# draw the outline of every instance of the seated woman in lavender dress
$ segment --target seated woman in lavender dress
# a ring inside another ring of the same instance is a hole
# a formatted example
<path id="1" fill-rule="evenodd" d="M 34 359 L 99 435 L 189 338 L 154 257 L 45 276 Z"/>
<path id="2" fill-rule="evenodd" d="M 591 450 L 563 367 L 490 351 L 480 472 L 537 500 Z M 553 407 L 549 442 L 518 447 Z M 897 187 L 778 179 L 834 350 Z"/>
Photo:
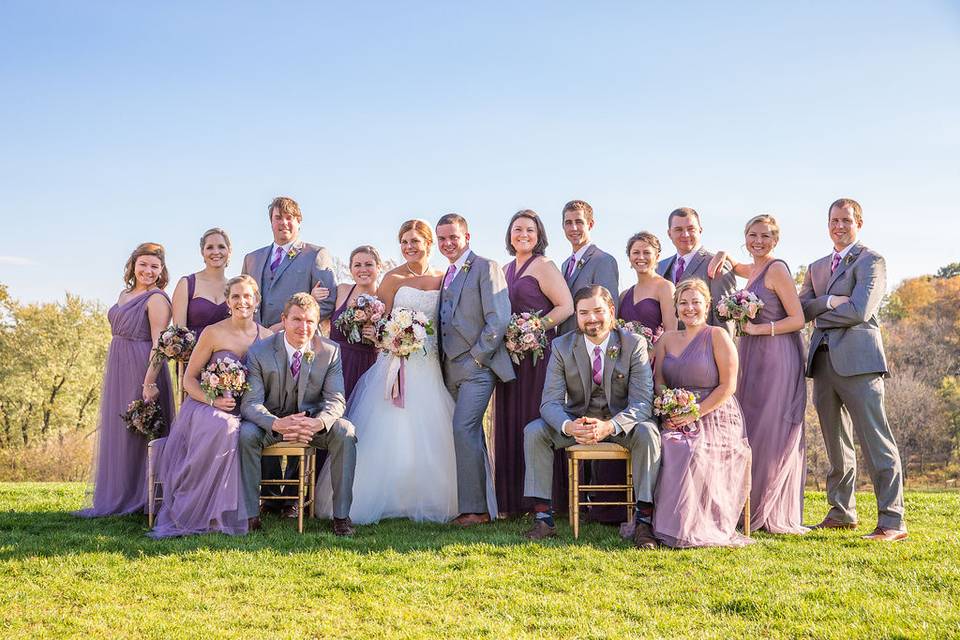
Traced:
<path id="1" fill-rule="evenodd" d="M 231 246 L 229 238 L 223 229 L 214 228 L 205 232 L 200 240 L 201 253 L 205 266 L 203 270 L 181 278 L 173 292 L 173 325 L 190 328 L 198 339 L 205 327 L 229 317 L 226 301 L 222 299 L 226 281 L 224 270 L 228 264 L 231 253 Z"/>
<path id="2" fill-rule="evenodd" d="M 732 340 L 724 329 L 706 325 L 710 302 L 710 292 L 700 279 L 688 279 L 677 285 L 676 295 L 678 316 L 685 326 L 684 330 L 667 333 L 657 343 L 655 380 L 657 390 L 681 387 L 697 395 L 701 414 L 697 421 L 687 416 L 663 419 L 661 466 L 655 493 L 653 528 L 655 537 L 664 544 L 673 547 L 742 546 L 751 540 L 735 531 L 746 497 L 746 471 L 750 453 L 739 405 L 734 395 L 737 377 L 737 352 Z"/>
<path id="3" fill-rule="evenodd" d="M 188 395 L 171 429 L 159 459 L 157 477 L 162 486 L 163 497 L 154 528 L 149 535 L 156 538 L 214 532 L 238 535 L 248 532 L 248 518 L 242 498 L 238 444 L 240 423 L 239 398 L 218 397 L 211 402 L 200 388 L 200 377 L 205 365 L 215 360 L 227 358 L 245 362 L 247 350 L 255 342 L 272 334 L 253 321 L 253 314 L 261 299 L 255 279 L 242 274 L 228 281 L 224 294 L 232 314 L 229 318 L 212 325 L 202 334 L 193 352 L 184 377 L 184 387 Z"/>
<path id="4" fill-rule="evenodd" d="M 654 234 L 644 231 L 631 236 L 627 243 L 626 252 L 631 265 L 637 275 L 637 283 L 621 293 L 617 318 L 629 322 L 638 322 L 654 331 L 676 331 L 677 323 L 673 302 L 674 290 L 673 283 L 657 274 L 656 269 L 661 249 L 660 241 Z M 593 461 L 593 471 L 596 484 L 623 484 L 627 467 L 624 461 Z M 610 524 L 619 524 L 626 520 L 626 507 L 601 506 L 590 508 L 590 520 Z M 604 492 L 598 495 L 599 499 L 611 501 L 625 501 L 627 496 L 623 493 Z"/>
<path id="5" fill-rule="evenodd" d="M 163 289 L 168 281 L 163 246 L 153 243 L 145 243 L 138 246 L 127 261 L 124 277 L 127 287 L 120 295 L 118 301 L 108 312 L 112 335 L 105 368 L 93 476 L 92 506 L 76 514 L 83 517 L 92 517 L 127 514 L 143 510 L 146 503 L 147 440 L 129 431 L 120 417 L 131 401 L 139 399 L 159 404 L 167 425 L 174 416 L 173 396 L 167 367 L 151 365 L 151 352 L 160 334 L 169 323 L 171 314 L 170 301 Z"/>
<path id="6" fill-rule="evenodd" d="M 337 320 L 343 313 L 359 296 L 364 294 L 375 296 L 382 264 L 379 254 L 373 246 L 364 245 L 354 249 L 351 253 L 349 262 L 351 275 L 355 284 L 341 284 L 337 286 L 337 296 L 335 309 L 330 319 L 330 339 L 334 340 L 340 347 L 343 372 L 345 398 L 349 399 L 358 380 L 377 360 L 377 352 L 372 342 L 374 331 L 372 324 L 367 327 L 364 333 L 366 339 L 361 342 L 350 343 L 336 325 Z"/>
<path id="7" fill-rule="evenodd" d="M 523 438 L 524 426 L 540 416 L 540 405 L 550 354 L 549 342 L 556 337 L 556 327 L 573 313 L 572 296 L 560 271 L 555 264 L 543 255 L 548 244 L 545 228 L 538 215 L 530 210 L 521 210 L 512 216 L 507 229 L 507 251 L 516 258 L 504 267 L 512 313 L 539 312 L 547 328 L 548 346 L 535 364 L 529 355 L 514 366 L 516 377 L 512 382 L 497 382 L 495 397 L 494 428 L 494 479 L 500 515 L 516 516 L 526 512 L 523 504 L 525 471 Z M 553 494 L 555 511 L 566 510 L 567 482 L 566 453 L 561 449 L 556 452 Z"/>

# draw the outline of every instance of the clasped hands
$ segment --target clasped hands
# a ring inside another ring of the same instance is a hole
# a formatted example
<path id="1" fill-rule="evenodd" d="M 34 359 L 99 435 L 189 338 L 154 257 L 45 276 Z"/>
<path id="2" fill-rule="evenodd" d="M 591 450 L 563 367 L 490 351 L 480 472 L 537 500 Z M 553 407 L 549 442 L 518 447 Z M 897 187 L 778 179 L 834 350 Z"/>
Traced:
<path id="1" fill-rule="evenodd" d="M 304 444 L 309 444 L 317 433 L 323 429 L 323 425 L 319 419 L 311 418 L 307 416 L 305 412 L 299 412 L 275 420 L 272 426 L 272 430 L 280 434 L 285 442 L 296 442 Z"/>
<path id="2" fill-rule="evenodd" d="M 612 421 L 586 417 L 581 417 L 567 423 L 565 427 L 567 435 L 574 438 L 577 443 L 583 445 L 597 444 L 616 431 Z"/>

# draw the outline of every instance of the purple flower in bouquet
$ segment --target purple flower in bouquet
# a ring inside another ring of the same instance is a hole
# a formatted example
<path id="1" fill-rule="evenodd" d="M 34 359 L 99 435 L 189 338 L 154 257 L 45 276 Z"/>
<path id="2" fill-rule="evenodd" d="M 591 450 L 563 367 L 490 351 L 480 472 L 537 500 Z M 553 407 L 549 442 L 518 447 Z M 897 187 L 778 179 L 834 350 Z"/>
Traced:
<path id="1" fill-rule="evenodd" d="M 201 373 L 200 386 L 204 393 L 211 402 L 218 397 L 228 397 L 237 398 L 250 387 L 247 381 L 247 367 L 234 358 L 228 356 L 209 363 Z"/>
<path id="2" fill-rule="evenodd" d="M 542 358 L 547 345 L 547 337 L 542 318 L 538 312 L 520 312 L 512 315 L 505 333 L 505 345 L 512 361 L 518 365 L 529 354 L 533 359 L 533 364 L 536 365 L 538 359 Z"/>
<path id="3" fill-rule="evenodd" d="M 188 361 L 196 344 L 197 338 L 193 331 L 181 326 L 172 325 L 163 330 L 158 338 L 157 346 L 152 350 L 152 363 L 160 364 L 168 360 L 184 363 Z"/>

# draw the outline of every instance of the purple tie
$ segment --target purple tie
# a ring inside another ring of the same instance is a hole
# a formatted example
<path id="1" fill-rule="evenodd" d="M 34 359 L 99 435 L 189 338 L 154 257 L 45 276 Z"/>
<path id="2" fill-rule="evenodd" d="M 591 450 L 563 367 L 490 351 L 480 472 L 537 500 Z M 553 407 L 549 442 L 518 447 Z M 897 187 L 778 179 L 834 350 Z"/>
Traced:
<path id="1" fill-rule="evenodd" d="M 602 352 L 600 347 L 598 344 L 594 349 L 593 365 L 592 370 L 592 376 L 594 383 L 598 386 L 602 384 Z"/>
<path id="2" fill-rule="evenodd" d="M 456 264 L 451 264 L 448 269 L 445 275 L 443 283 L 443 287 L 446 291 L 454 279 L 457 269 Z"/>
<path id="3" fill-rule="evenodd" d="M 841 261 L 841 257 L 839 253 L 834 253 L 834 254 L 831 266 L 831 273 L 835 272 Z"/>
<path id="4" fill-rule="evenodd" d="M 277 246 L 274 258 L 270 265 L 271 272 L 274 272 L 280 264 L 282 259 L 282 255 L 283 251 L 281 246 Z"/>
<path id="5" fill-rule="evenodd" d="M 576 254 L 573 254 L 570 258 L 566 270 L 565 277 L 568 278 L 573 274 L 575 268 L 576 262 Z"/>
<path id="6" fill-rule="evenodd" d="M 298 350 L 294 352 L 291 363 L 290 368 L 292 376 L 296 379 L 300 371 L 301 365 L 302 352 Z"/>
<path id="7" fill-rule="evenodd" d="M 674 278 L 675 284 L 679 283 L 681 279 L 685 269 L 685 261 L 683 257 L 679 256 L 676 264 L 674 270 Z"/>

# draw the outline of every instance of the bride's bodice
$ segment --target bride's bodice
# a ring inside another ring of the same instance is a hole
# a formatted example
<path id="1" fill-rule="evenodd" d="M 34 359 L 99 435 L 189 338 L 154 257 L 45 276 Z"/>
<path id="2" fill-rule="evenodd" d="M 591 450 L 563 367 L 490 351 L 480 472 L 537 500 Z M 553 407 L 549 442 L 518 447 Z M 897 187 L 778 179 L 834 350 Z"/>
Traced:
<path id="1" fill-rule="evenodd" d="M 404 285 L 397 290 L 394 298 L 393 309 L 401 307 L 424 313 L 432 324 L 434 331 L 434 335 L 427 335 L 425 344 L 428 355 L 435 355 L 437 351 L 437 335 L 439 331 L 438 320 L 438 307 L 440 290 L 423 290 Z"/>

